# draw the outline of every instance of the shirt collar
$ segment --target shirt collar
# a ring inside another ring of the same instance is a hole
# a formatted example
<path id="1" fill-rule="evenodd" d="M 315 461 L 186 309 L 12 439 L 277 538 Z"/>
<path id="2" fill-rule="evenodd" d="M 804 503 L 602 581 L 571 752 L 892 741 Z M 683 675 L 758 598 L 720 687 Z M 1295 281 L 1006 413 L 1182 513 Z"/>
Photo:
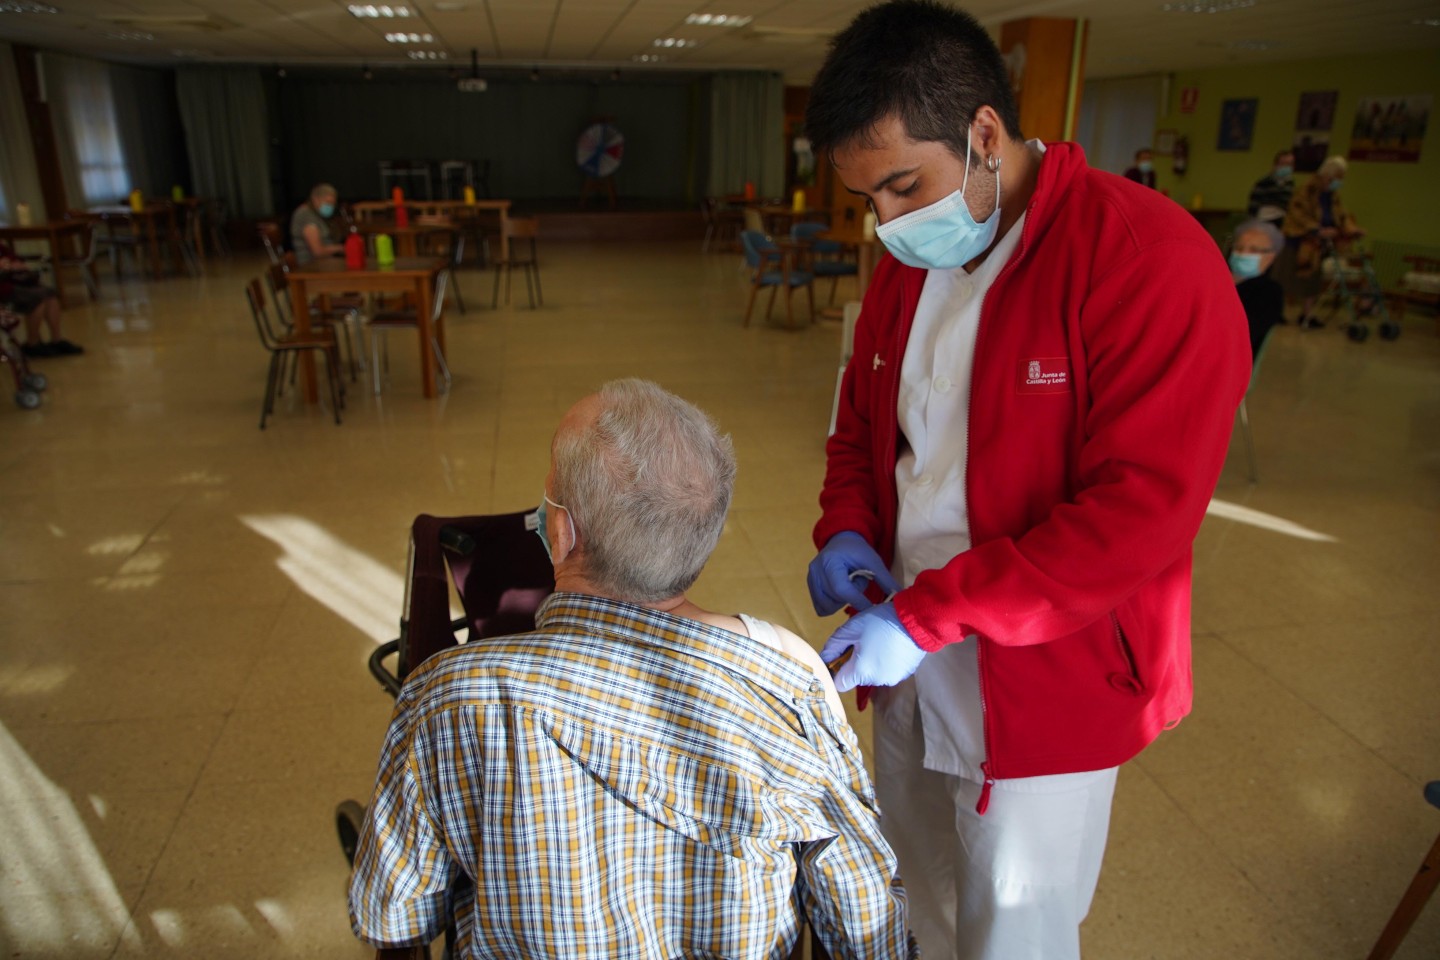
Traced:
<path id="1" fill-rule="evenodd" d="M 535 616 L 538 632 L 558 634 L 577 632 L 589 635 L 604 634 L 619 643 L 654 645 L 689 657 L 705 660 L 726 671 L 739 674 L 783 697 L 792 698 L 797 691 L 820 692 L 819 682 L 802 663 L 754 639 L 687 618 L 672 615 L 637 604 L 589 594 L 556 592 L 546 599 Z"/>

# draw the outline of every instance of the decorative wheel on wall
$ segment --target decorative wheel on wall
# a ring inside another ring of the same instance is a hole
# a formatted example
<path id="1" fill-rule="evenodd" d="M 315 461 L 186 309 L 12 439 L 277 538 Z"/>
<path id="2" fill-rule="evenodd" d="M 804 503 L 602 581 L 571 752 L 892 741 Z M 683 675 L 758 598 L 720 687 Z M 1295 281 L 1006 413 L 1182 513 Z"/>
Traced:
<path id="1" fill-rule="evenodd" d="M 620 166 L 624 151 L 624 136 L 614 125 L 607 123 L 595 123 L 584 130 L 578 138 L 576 149 L 577 162 L 581 170 L 586 176 L 596 179 L 611 177 Z"/>

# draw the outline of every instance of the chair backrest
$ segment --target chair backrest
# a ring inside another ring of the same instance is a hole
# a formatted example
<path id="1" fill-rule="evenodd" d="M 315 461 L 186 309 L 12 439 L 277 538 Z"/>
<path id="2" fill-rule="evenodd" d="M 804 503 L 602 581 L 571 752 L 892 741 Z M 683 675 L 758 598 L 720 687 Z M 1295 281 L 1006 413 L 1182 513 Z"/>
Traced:
<path id="1" fill-rule="evenodd" d="M 283 234 L 279 223 L 274 221 L 259 221 L 256 226 L 259 238 L 271 261 L 276 263 L 280 262 L 280 258 L 283 247 Z"/>
<path id="2" fill-rule="evenodd" d="M 791 239 L 797 242 L 810 242 L 818 235 L 827 232 L 829 228 L 827 224 L 815 221 L 804 221 L 795 223 L 791 226 Z"/>
<path id="3" fill-rule="evenodd" d="M 521 218 L 507 217 L 502 222 L 502 230 L 509 239 L 538 238 L 539 230 L 539 224 L 538 217 L 525 217 Z"/>
<path id="4" fill-rule="evenodd" d="M 431 319 L 433 324 L 438 324 L 443 314 L 449 271 L 442 270 L 437 273 L 433 298 Z"/>
<path id="5" fill-rule="evenodd" d="M 275 307 L 276 315 L 282 325 L 288 328 L 293 326 L 293 320 L 290 316 L 288 300 L 288 275 L 283 265 L 271 263 L 268 267 L 265 276 Z"/>
<path id="6" fill-rule="evenodd" d="M 279 339 L 271 326 L 259 277 L 254 277 L 248 281 L 245 288 L 247 299 L 258 334 L 263 345 L 269 350 L 275 349 Z"/>
<path id="7" fill-rule="evenodd" d="M 1252 361 L 1252 372 L 1246 393 L 1254 387 L 1267 348 L 1272 340 L 1277 328 L 1273 325 L 1265 333 Z"/>
<path id="8" fill-rule="evenodd" d="M 758 210 L 753 207 L 746 207 L 743 212 L 743 219 L 746 230 L 752 230 L 764 234 L 765 230 L 763 220 Z"/>
<path id="9" fill-rule="evenodd" d="M 741 238 L 745 261 L 751 268 L 757 268 L 761 265 L 763 253 L 768 253 L 777 249 L 772 241 L 762 231 L 748 230 L 741 231 Z"/>

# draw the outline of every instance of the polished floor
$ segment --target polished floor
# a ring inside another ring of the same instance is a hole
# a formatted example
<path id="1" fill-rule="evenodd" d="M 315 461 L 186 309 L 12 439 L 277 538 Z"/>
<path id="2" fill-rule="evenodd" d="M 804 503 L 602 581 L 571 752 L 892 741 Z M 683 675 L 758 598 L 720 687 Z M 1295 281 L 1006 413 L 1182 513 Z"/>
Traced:
<path id="1" fill-rule="evenodd" d="M 488 308 L 489 277 L 461 274 L 471 311 L 448 321 L 454 389 L 439 401 L 420 399 L 414 342 L 393 335 L 391 377 L 382 398 L 354 386 L 343 427 L 285 397 L 266 431 L 256 429 L 266 366 L 240 292 L 259 259 L 212 262 L 204 278 L 103 284 L 103 300 L 66 311 L 67 333 L 89 349 L 85 357 L 40 362 L 52 384 L 41 411 L 0 410 L 0 956 L 11 958 L 202 957 L 366 957 L 350 936 L 344 906 L 347 870 L 331 825 L 337 800 L 366 797 L 391 703 L 365 671 L 366 654 L 397 628 L 408 523 L 415 514 L 515 511 L 537 502 L 554 424 L 571 402 L 613 376 L 647 376 L 701 404 L 734 436 L 741 466 L 735 507 L 721 546 L 694 593 L 700 603 L 784 622 L 818 644 L 835 624 L 813 616 L 803 587 L 839 342 L 838 322 L 795 331 L 739 323 L 747 288 L 732 256 L 702 255 L 689 245 L 547 246 L 544 309 Z M 1337 331 L 1279 330 L 1251 398 L 1261 481 L 1251 485 L 1238 440 L 1195 548 L 1195 714 L 1121 772 L 1108 857 L 1083 940 L 1089 960 L 1343 959 L 1363 957 L 1440 828 L 1420 786 L 1440 775 L 1440 345 L 1434 319 L 1409 317 L 1400 341 L 1351 344 Z M 1430 904 L 1399 956 L 1440 957 L 1440 903 Z"/>

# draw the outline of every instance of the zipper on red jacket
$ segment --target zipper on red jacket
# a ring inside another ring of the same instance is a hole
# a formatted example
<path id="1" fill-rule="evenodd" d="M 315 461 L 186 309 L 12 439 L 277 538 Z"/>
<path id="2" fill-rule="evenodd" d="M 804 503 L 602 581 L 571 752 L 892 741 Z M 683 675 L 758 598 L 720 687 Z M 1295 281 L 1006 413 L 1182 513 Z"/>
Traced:
<path id="1" fill-rule="evenodd" d="M 976 807 L 976 814 L 983 816 L 987 812 L 992 788 L 996 781 L 990 772 L 988 760 L 981 763 L 981 770 L 984 777 L 982 787 Z"/>

